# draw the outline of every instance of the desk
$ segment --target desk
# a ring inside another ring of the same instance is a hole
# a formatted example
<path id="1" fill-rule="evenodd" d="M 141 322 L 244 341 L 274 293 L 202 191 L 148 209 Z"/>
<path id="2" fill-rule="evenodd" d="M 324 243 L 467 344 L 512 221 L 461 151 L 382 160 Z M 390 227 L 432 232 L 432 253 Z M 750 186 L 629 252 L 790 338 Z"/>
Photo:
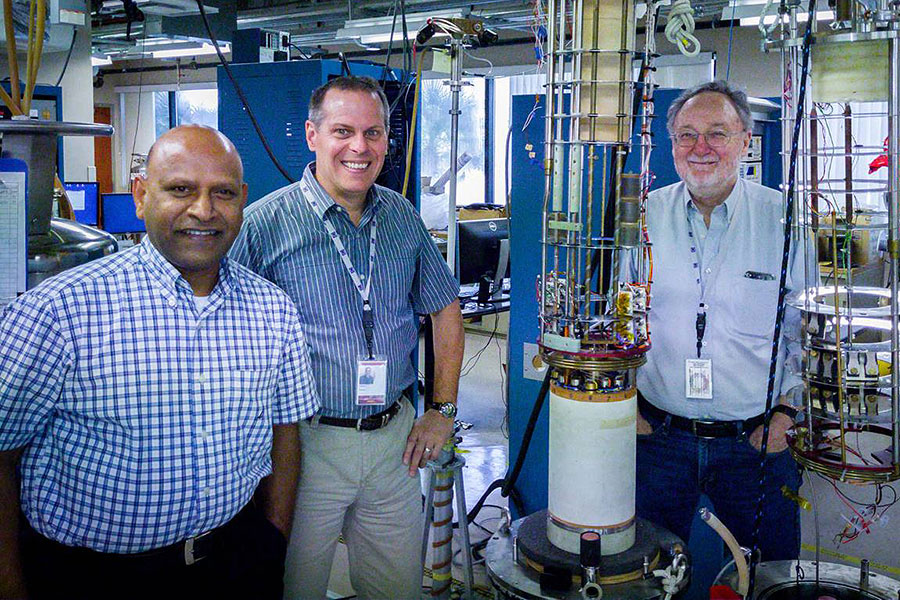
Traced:
<path id="1" fill-rule="evenodd" d="M 509 311 L 510 305 L 510 297 L 508 293 L 504 293 L 496 299 L 491 299 L 486 303 L 479 303 L 473 298 L 460 298 L 460 305 L 463 318 L 474 318 Z"/>
<path id="2" fill-rule="evenodd" d="M 510 294 L 505 290 L 497 299 L 491 299 L 488 303 L 480 304 L 472 297 L 468 295 L 459 298 L 462 315 L 464 319 L 496 314 L 510 311 Z M 429 407 L 433 402 L 434 370 L 434 351 L 433 328 L 430 315 L 425 316 L 425 340 L 423 372 L 424 376 L 424 394 L 425 406 Z M 461 292 L 466 293 L 466 286 L 461 286 Z"/>

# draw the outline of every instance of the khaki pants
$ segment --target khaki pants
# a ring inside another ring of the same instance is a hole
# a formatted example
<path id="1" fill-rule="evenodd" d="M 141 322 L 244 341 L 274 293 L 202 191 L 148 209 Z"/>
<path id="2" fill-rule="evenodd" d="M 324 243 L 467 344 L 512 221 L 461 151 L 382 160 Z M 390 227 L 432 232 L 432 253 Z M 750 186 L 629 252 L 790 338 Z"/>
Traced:
<path id="1" fill-rule="evenodd" d="M 285 599 L 325 598 L 330 571 L 339 534 L 343 535 L 348 547 L 351 584 L 361 599 L 416 599 L 421 597 L 422 574 L 421 553 L 423 519 L 419 478 L 410 476 L 401 459 L 414 418 L 413 409 L 404 399 L 401 411 L 383 428 L 369 432 L 346 428 L 301 422 L 302 467 L 292 534 L 285 566 Z"/>

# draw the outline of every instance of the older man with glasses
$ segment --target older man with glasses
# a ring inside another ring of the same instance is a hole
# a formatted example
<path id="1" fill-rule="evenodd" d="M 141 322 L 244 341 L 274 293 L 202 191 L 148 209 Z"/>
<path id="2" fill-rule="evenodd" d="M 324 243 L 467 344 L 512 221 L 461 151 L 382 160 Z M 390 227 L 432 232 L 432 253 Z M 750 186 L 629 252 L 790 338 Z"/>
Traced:
<path id="1" fill-rule="evenodd" d="M 783 227 L 781 193 L 739 178 L 739 160 L 749 145 L 753 123 L 746 95 L 722 82 L 710 82 L 686 91 L 672 104 L 667 116 L 675 167 L 682 181 L 651 193 L 647 205 L 647 227 L 653 247 L 653 348 L 646 366 L 638 370 L 639 404 L 637 466 L 637 514 L 665 526 L 686 540 L 701 493 L 712 499 L 716 513 L 744 546 L 751 546 L 758 499 L 760 452 L 781 268 Z M 780 405 L 771 422 L 766 459 L 765 497 L 759 543 L 763 559 L 790 559 L 799 556 L 799 507 L 782 494 L 782 485 L 796 491 L 801 482 L 798 469 L 786 449 L 785 432 L 792 423 L 792 410 Z M 775 383 L 776 399 L 800 381 L 784 369 L 786 351 L 782 342 Z M 790 290 L 803 284 L 803 261 L 796 243 L 786 281 Z"/>

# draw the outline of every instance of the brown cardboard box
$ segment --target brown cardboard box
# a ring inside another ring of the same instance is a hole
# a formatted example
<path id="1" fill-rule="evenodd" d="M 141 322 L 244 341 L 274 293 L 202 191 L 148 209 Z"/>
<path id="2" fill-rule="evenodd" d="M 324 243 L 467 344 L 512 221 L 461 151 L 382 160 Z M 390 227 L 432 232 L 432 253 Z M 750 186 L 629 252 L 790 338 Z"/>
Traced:
<path id="1" fill-rule="evenodd" d="M 498 209 L 474 209 L 460 208 L 458 211 L 458 221 L 469 220 L 503 218 L 507 217 L 507 212 L 505 206 Z"/>

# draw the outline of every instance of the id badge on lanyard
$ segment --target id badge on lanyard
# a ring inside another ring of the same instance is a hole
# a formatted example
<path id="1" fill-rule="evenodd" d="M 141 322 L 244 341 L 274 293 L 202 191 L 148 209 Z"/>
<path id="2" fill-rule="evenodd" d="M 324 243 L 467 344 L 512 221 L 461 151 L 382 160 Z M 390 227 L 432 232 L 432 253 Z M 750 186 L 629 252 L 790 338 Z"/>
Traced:
<path id="1" fill-rule="evenodd" d="M 387 388 L 387 361 L 384 357 L 373 355 L 371 359 L 366 356 L 360 356 L 357 361 L 356 378 L 357 383 L 356 390 L 356 404 L 360 406 L 385 405 L 387 400 L 386 394 Z"/>
<path id="2" fill-rule="evenodd" d="M 703 296 L 698 254 L 694 240 L 693 230 L 688 220 L 688 234 L 691 241 L 691 248 L 692 262 L 696 272 L 696 283 L 701 292 L 695 324 L 697 358 L 685 359 L 685 398 L 693 400 L 713 400 L 713 384 L 711 360 L 702 358 L 703 340 L 707 326 L 707 320 L 706 305 L 703 300 Z"/>
<path id="3" fill-rule="evenodd" d="M 713 400 L 711 359 L 685 359 L 685 395 L 687 399 L 704 400 Z"/>
<path id="4" fill-rule="evenodd" d="M 323 215 L 322 222 L 336 250 L 362 301 L 362 321 L 366 350 L 366 354 L 358 358 L 355 374 L 356 405 L 385 405 L 387 398 L 387 357 L 374 354 L 374 315 L 370 300 L 371 283 L 376 255 L 377 219 L 373 214 L 370 231 L 368 275 L 364 286 L 356 269 L 353 265 L 339 234 L 330 220 L 326 218 L 306 181 L 301 181 L 303 196 L 314 210 Z"/>

